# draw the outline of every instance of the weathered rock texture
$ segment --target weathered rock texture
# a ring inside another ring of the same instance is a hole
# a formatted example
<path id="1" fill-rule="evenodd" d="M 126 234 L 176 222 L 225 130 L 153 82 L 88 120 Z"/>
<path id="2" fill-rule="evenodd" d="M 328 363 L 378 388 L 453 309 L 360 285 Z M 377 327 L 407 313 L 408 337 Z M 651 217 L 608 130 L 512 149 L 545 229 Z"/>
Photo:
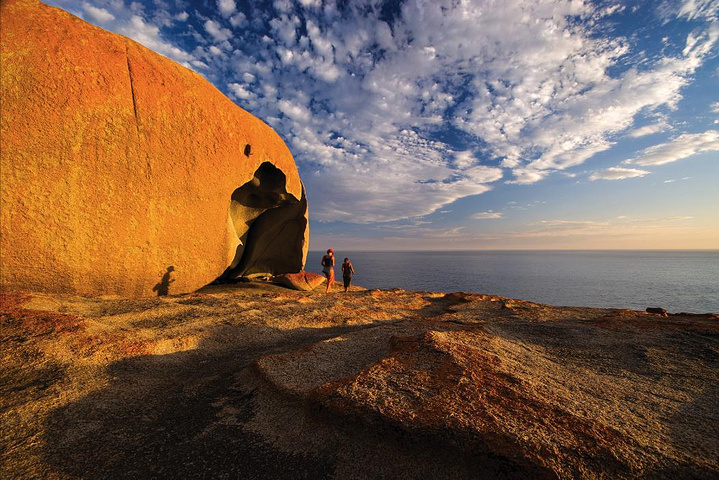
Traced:
<path id="1" fill-rule="evenodd" d="M 719 455 L 716 382 L 719 369 L 717 348 L 718 316 L 680 314 L 666 318 L 633 311 L 554 307 L 492 296 L 455 293 L 437 298 L 412 320 L 349 333 L 295 351 L 261 357 L 254 369 L 277 392 L 309 403 L 325 418 L 347 425 L 364 425 L 389 435 L 399 432 L 405 440 L 425 438 L 438 447 L 448 445 L 468 455 L 484 455 L 507 462 L 520 478 L 715 478 L 719 472 Z M 385 307 L 417 298 L 417 293 L 399 292 L 383 300 Z M 505 471 L 486 474 L 490 478 L 505 478 L 512 475 Z M 259 428 L 271 438 L 275 435 L 264 421 Z M 485 477 L 477 470 L 475 479 Z"/>
<path id="2" fill-rule="evenodd" d="M 92 26 L 67 13 L 32 0 L 2 0 L 1 71 L 2 127 L 1 283 L 5 286 L 44 291 L 141 296 L 192 291 L 223 275 L 275 274 L 301 271 L 306 255 L 308 232 L 306 199 L 294 161 L 285 144 L 271 128 L 241 109 L 195 73 L 123 37 Z"/>
<path id="3" fill-rule="evenodd" d="M 67 295 L 0 293 L 0 358 L 3 368 L 0 390 L 0 478 L 94 478 L 433 479 L 719 479 L 719 315 L 657 314 L 625 310 L 556 307 L 486 295 L 375 290 L 326 295 L 323 290 L 302 293 L 260 281 L 232 285 L 212 285 L 192 294 L 142 299 L 92 298 Z"/>
<path id="4" fill-rule="evenodd" d="M 325 276 L 312 272 L 308 272 L 303 270 L 302 272 L 296 273 L 284 274 L 273 277 L 271 282 L 297 290 L 306 291 L 311 291 L 326 281 Z"/>

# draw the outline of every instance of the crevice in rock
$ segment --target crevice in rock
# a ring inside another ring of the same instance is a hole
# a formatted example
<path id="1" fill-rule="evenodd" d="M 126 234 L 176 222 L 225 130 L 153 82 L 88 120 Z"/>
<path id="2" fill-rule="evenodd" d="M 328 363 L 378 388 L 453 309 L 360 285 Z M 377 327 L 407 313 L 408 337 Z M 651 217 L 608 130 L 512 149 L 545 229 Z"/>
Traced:
<path id="1" fill-rule="evenodd" d="M 129 57 L 129 52 L 126 44 L 126 59 L 127 67 L 132 99 L 136 130 L 139 139 L 139 117 L 137 109 L 136 97 L 133 80 L 132 70 Z"/>
<path id="2" fill-rule="evenodd" d="M 229 213 L 231 225 L 238 242 L 234 258 L 226 270 L 216 281 L 227 282 L 242 276 L 259 276 L 299 272 L 303 266 L 303 253 L 304 235 L 307 225 L 307 202 L 303 191 L 300 201 L 287 192 L 285 174 L 269 162 L 265 162 L 259 167 L 250 181 L 236 189 L 231 196 Z"/>
<path id="3" fill-rule="evenodd" d="M 135 121 L 136 135 L 139 148 L 140 141 L 139 116 L 135 89 L 131 64 L 129 56 L 129 49 L 127 44 L 126 47 L 126 61 L 129 81 L 133 106 L 133 110 Z M 145 152 L 146 173 L 145 171 L 146 179 L 150 179 L 152 171 L 152 167 L 149 156 Z"/>

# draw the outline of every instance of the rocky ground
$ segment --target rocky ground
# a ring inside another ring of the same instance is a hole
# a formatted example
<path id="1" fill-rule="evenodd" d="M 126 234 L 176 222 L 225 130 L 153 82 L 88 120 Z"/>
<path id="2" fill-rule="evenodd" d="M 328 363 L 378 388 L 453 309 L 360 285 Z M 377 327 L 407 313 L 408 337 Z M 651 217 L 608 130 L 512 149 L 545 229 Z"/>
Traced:
<path id="1" fill-rule="evenodd" d="M 486 295 L 354 289 L 349 293 L 298 292 L 258 282 L 206 288 L 193 294 L 135 300 L 5 292 L 0 297 L 2 349 L 1 478 L 308 478 L 719 478 L 719 318 L 715 315 L 656 315 L 626 310 L 556 307 Z"/>

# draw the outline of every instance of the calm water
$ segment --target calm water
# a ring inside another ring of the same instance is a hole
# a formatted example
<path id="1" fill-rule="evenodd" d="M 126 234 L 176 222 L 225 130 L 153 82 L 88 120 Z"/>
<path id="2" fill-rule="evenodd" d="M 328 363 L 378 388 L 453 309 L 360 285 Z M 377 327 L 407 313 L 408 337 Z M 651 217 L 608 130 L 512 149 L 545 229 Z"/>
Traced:
<path id="1" fill-rule="evenodd" d="M 548 251 L 394 252 L 336 252 L 337 258 L 336 275 L 341 278 L 340 263 L 348 256 L 356 269 L 355 283 L 368 288 L 395 288 L 444 292 L 462 291 L 494 294 L 556 305 L 644 309 L 650 306 L 661 306 L 672 312 L 688 311 L 698 313 L 719 312 L 719 251 Z M 306 270 L 320 273 L 322 252 L 309 252 Z"/>

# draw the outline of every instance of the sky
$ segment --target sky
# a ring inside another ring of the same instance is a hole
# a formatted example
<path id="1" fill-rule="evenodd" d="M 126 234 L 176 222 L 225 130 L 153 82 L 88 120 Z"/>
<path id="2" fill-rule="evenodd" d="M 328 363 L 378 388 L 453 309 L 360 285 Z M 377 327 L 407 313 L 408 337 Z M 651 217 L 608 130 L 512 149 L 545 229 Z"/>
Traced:
<path id="1" fill-rule="evenodd" d="M 580 0 L 287 1 L 205 0 L 51 0 L 53 4 L 103 28 L 125 35 L 201 74 L 237 104 L 275 128 L 292 152 L 306 188 L 310 209 L 311 250 L 399 250 L 508 249 L 718 249 L 719 240 L 719 0 L 584 1 Z"/>

